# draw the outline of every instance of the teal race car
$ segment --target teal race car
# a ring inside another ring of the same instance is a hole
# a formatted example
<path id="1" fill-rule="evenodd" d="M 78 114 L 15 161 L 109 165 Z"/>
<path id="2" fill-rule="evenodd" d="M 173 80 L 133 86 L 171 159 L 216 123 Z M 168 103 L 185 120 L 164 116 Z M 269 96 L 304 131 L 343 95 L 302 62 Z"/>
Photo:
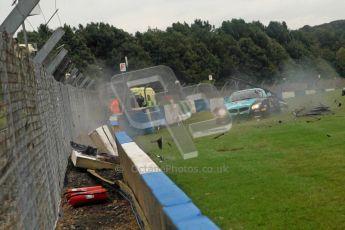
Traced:
<path id="1" fill-rule="evenodd" d="M 273 112 L 280 112 L 281 109 L 279 101 L 277 98 L 272 96 L 270 92 L 266 93 L 264 89 L 258 88 L 251 88 L 253 89 L 248 89 L 235 92 L 229 97 L 225 97 L 225 105 L 232 117 L 266 117 Z"/>

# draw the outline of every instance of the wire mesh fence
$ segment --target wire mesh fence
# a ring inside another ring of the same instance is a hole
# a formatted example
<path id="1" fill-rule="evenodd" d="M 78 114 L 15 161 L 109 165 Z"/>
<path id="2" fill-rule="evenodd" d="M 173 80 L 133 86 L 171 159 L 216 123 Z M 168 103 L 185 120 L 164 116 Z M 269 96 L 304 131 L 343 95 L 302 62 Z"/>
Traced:
<path id="1" fill-rule="evenodd" d="M 106 108 L 101 102 L 97 92 L 79 89 L 56 82 L 52 76 L 47 75 L 43 67 L 32 63 L 27 53 L 21 52 L 14 40 L 10 38 L 5 34 L 0 34 L 0 178 L 0 229 L 52 229 L 58 216 L 61 189 L 63 185 L 65 171 L 70 150 L 69 141 L 75 139 L 82 133 L 86 133 L 105 123 L 107 115 Z"/>

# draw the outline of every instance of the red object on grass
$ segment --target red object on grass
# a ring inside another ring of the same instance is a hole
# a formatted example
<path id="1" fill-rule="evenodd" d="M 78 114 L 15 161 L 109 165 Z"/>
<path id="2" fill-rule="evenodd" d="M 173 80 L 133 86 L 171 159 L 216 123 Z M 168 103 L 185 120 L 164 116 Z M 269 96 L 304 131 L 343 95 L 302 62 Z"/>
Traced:
<path id="1" fill-rule="evenodd" d="M 106 189 L 103 188 L 101 189 L 91 191 L 83 192 L 78 192 L 73 194 L 69 197 L 68 202 L 74 207 L 87 204 L 96 203 L 102 202 L 107 200 L 109 197 Z"/>

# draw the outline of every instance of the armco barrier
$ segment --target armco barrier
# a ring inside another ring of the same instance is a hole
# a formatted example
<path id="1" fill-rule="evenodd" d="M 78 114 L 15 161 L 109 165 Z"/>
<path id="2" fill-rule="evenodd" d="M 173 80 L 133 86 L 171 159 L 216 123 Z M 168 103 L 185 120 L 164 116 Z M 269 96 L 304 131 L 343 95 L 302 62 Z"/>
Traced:
<path id="1" fill-rule="evenodd" d="M 189 197 L 173 182 L 139 146 L 128 136 L 126 132 L 120 131 L 115 134 L 121 164 L 123 168 L 123 173 L 126 183 L 130 186 L 146 216 L 151 228 L 154 229 L 219 229 L 210 219 L 202 215 L 199 209 L 193 203 Z"/>
<path id="2" fill-rule="evenodd" d="M 285 99 L 297 97 L 302 96 L 309 95 L 313 95 L 319 93 L 327 92 L 331 92 L 336 90 L 336 88 L 329 88 L 325 89 L 312 89 L 306 90 L 292 91 L 282 92 L 282 98 Z"/>

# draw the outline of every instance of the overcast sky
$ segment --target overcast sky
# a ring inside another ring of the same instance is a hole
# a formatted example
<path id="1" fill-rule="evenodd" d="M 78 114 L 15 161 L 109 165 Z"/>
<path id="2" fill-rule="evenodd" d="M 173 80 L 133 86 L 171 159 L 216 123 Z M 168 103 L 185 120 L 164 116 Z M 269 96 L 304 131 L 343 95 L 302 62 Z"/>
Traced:
<path id="1" fill-rule="evenodd" d="M 124 0 L 120 1 L 114 0 L 56 0 L 57 8 L 59 8 L 59 14 L 62 24 L 66 23 L 73 26 L 90 22 L 106 22 L 131 33 L 138 31 L 146 31 L 149 27 L 153 28 L 164 29 L 168 26 L 177 21 L 191 23 L 197 18 L 204 20 L 208 20 L 211 24 L 218 26 L 225 20 L 230 20 L 233 18 L 242 18 L 247 21 L 259 20 L 267 25 L 268 21 L 286 21 L 289 27 L 293 29 L 299 28 L 305 25 L 316 25 L 340 19 L 345 19 L 345 0 L 233 0 Z M 55 0 L 41 0 L 40 4 L 44 15 L 47 21 L 55 10 Z M 2 22 L 11 10 L 11 5 L 13 0 L 0 0 L 0 22 Z M 45 21 L 43 14 L 30 17 L 29 20 L 34 28 Z M 48 26 L 55 28 L 60 25 L 58 17 L 54 17 Z M 32 30 L 31 24 L 27 23 L 27 29 Z"/>

